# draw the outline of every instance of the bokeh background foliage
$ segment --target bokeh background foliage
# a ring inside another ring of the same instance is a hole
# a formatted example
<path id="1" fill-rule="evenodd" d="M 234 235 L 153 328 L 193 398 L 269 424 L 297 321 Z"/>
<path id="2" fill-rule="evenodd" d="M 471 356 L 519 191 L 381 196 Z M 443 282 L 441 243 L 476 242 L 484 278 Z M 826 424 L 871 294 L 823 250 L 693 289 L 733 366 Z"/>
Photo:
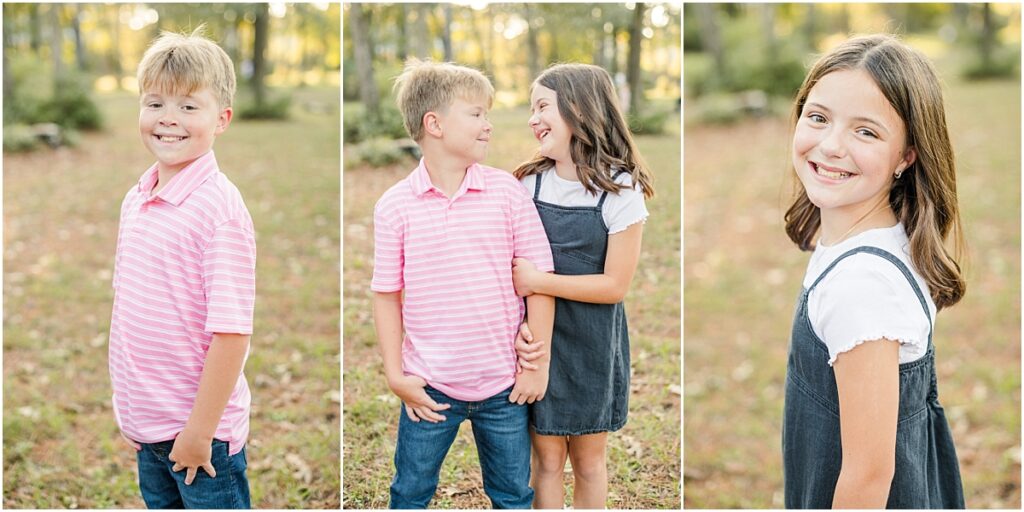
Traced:
<path id="1" fill-rule="evenodd" d="M 386 386 L 376 345 L 372 316 L 373 205 L 382 193 L 416 167 L 416 146 L 406 138 L 390 89 L 407 56 L 454 61 L 481 69 L 493 81 L 497 93 L 490 117 L 495 130 L 485 164 L 509 170 L 532 156 L 537 146 L 527 125 L 529 84 L 550 63 L 572 61 L 600 65 L 616 77 L 620 88 L 633 91 L 623 102 L 631 105 L 631 123 L 639 133 L 638 146 L 655 174 L 656 197 L 647 203 L 651 216 L 646 225 L 642 257 L 626 303 L 630 321 L 633 373 L 629 424 L 609 437 L 610 507 L 671 509 L 680 507 L 679 249 L 680 217 L 679 77 L 681 61 L 679 7 L 668 3 L 630 4 L 470 4 L 345 4 L 344 68 L 344 206 L 344 507 L 349 508 L 386 508 L 400 404 Z M 441 482 L 431 506 L 439 508 L 488 508 L 469 425 L 464 425 L 441 471 Z"/>
<path id="2" fill-rule="evenodd" d="M 805 72 L 818 56 L 854 33 L 891 32 L 930 56 L 943 82 L 948 123 L 957 159 L 959 199 L 968 251 L 965 273 L 969 290 L 961 303 L 938 315 L 935 338 L 940 396 L 953 429 L 969 508 L 1020 508 L 1020 127 L 1020 7 L 1010 4 L 689 4 L 685 5 L 685 194 L 684 505 L 695 508 L 782 508 L 781 419 L 787 347 L 794 303 L 808 258 L 785 236 L 782 218 L 792 194 L 789 108 Z"/>
<path id="3" fill-rule="evenodd" d="M 135 454 L 120 438 L 113 417 L 107 362 L 107 341 L 113 292 L 110 286 L 120 201 L 154 160 L 139 141 L 134 73 L 144 48 L 162 30 L 189 31 L 203 21 L 209 37 L 221 44 L 234 59 L 239 80 L 235 120 L 216 143 L 217 161 L 243 194 L 257 231 L 257 303 L 251 351 L 245 370 L 253 395 L 251 431 L 247 450 L 253 505 L 259 508 L 336 508 L 340 507 L 339 194 L 340 8 L 339 4 L 4 4 L 4 192 L 3 424 L 3 504 L 5 508 L 143 508 L 137 487 Z M 95 114 L 96 123 L 66 124 L 61 109 L 43 108 L 67 93 L 63 76 L 75 82 L 73 104 Z M 288 102 L 272 116 L 243 116 L 240 111 L 261 105 Z M 20 130 L 30 141 L 14 152 L 7 149 L 7 134 Z"/>

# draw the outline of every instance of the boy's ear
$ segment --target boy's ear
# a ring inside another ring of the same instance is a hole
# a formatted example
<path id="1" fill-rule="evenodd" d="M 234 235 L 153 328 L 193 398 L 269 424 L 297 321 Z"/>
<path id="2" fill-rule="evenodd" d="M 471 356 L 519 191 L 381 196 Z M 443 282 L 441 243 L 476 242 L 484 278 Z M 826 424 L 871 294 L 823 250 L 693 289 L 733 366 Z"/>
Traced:
<path id="1" fill-rule="evenodd" d="M 426 113 L 423 118 L 423 127 L 427 134 L 436 137 L 441 137 L 443 134 L 443 129 L 441 125 L 441 120 L 437 113 L 432 111 Z"/>
<path id="2" fill-rule="evenodd" d="M 215 135 L 219 135 L 223 133 L 228 127 L 233 117 L 233 109 L 230 107 L 225 107 L 221 112 L 218 117 L 218 121 L 217 126 L 215 130 Z"/>

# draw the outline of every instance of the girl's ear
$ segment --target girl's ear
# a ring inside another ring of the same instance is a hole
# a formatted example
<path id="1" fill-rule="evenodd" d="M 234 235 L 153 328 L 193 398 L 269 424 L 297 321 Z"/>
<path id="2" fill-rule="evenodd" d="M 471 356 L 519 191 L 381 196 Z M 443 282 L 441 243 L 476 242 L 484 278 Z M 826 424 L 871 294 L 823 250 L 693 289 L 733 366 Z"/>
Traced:
<path id="1" fill-rule="evenodd" d="M 426 113 L 423 118 L 423 127 L 427 134 L 436 137 L 441 137 L 443 133 L 443 130 L 441 126 L 440 119 L 437 113 L 431 111 Z"/>
<path id="2" fill-rule="evenodd" d="M 903 157 L 895 170 L 895 174 L 899 175 L 906 169 L 913 165 L 916 160 L 916 148 L 910 145 L 905 151 Z"/>

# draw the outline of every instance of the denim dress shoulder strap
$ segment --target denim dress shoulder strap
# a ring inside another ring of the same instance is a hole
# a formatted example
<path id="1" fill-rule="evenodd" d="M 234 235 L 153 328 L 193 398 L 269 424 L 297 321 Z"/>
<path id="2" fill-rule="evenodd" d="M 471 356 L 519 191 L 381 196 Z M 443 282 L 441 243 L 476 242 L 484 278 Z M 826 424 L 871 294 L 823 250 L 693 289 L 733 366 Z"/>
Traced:
<path id="1" fill-rule="evenodd" d="M 782 438 L 784 473 L 784 495 L 786 508 L 830 508 L 842 463 L 839 401 L 834 370 L 828 365 L 829 355 L 827 347 L 814 332 L 807 311 L 808 296 L 827 274 L 849 256 L 864 253 L 878 256 L 883 264 L 894 264 L 908 280 L 931 323 L 931 316 L 924 294 L 907 266 L 893 254 L 876 247 L 862 246 L 847 251 L 833 261 L 810 286 L 801 291 L 794 318 L 788 360 Z M 896 437 L 895 471 L 887 502 L 887 508 L 948 509 L 965 507 L 958 462 L 950 429 L 938 397 L 935 369 L 935 352 L 930 328 L 926 354 L 917 360 L 899 365 L 899 406 Z"/>
<path id="2" fill-rule="evenodd" d="M 630 354 L 625 310 L 622 302 L 615 304 L 596 304 L 556 298 L 548 388 L 544 399 L 530 406 L 530 422 L 536 433 L 543 435 L 580 435 L 619 430 L 625 425 L 628 411 Z M 596 206 L 563 206 L 539 200 L 543 174 L 537 174 L 533 199 L 551 246 L 555 273 L 563 275 L 599 274 L 604 272 L 609 230 L 603 218 L 602 208 L 608 193 L 603 191 Z"/>

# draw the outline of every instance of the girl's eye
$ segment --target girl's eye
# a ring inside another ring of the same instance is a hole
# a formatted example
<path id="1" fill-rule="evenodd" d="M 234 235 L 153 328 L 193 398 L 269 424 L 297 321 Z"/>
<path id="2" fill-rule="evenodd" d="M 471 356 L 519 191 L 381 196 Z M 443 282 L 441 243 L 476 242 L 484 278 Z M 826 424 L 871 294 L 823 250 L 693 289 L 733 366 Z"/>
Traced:
<path id="1" fill-rule="evenodd" d="M 878 137 L 875 133 L 868 129 L 861 129 L 856 132 L 864 136 L 872 138 L 877 139 Z"/>
<path id="2" fill-rule="evenodd" d="M 813 122 L 818 123 L 825 123 L 826 121 L 825 117 L 820 114 L 816 113 L 811 113 L 806 116 Z"/>

